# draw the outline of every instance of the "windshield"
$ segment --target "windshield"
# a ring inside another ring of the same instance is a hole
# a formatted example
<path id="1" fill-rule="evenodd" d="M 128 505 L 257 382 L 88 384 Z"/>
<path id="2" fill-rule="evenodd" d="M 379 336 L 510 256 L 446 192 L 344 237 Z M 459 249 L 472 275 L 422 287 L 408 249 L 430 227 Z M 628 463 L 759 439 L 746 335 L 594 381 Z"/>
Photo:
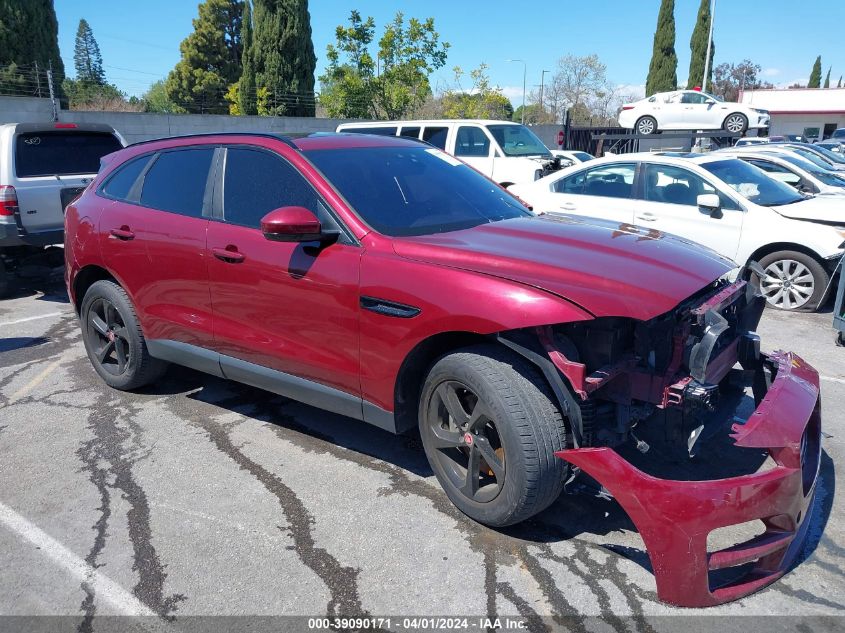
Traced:
<path id="1" fill-rule="evenodd" d="M 845 186 L 845 179 L 831 171 L 822 168 L 800 156 L 792 154 L 781 154 L 780 158 L 799 167 L 827 185 L 836 186 Z"/>
<path id="2" fill-rule="evenodd" d="M 800 147 L 790 148 L 797 154 L 821 168 L 828 169 L 833 165 L 833 161 L 827 160 L 811 150 Z"/>
<path id="3" fill-rule="evenodd" d="M 825 158 L 835 163 L 845 164 L 845 158 L 838 154 L 825 147 L 819 147 L 817 146 L 812 149 L 807 151 L 812 151 L 814 150 L 818 152 Z"/>
<path id="4" fill-rule="evenodd" d="M 494 125 L 486 126 L 506 156 L 512 157 L 521 156 L 540 156 L 546 158 L 552 158 L 550 151 L 532 131 L 521 125 Z"/>
<path id="5" fill-rule="evenodd" d="M 595 157 L 589 153 L 577 151 L 572 154 L 581 161 L 584 162 L 595 159 Z"/>
<path id="6" fill-rule="evenodd" d="M 369 148 L 308 150 L 304 153 L 355 210 L 364 222 L 380 233 L 391 236 L 415 236 L 466 229 L 487 223 L 532 215 L 518 200 L 497 185 L 457 159 L 435 148 L 373 147 Z"/>
<path id="7" fill-rule="evenodd" d="M 764 171 L 741 160 L 734 159 L 704 163 L 700 166 L 711 173 L 751 202 L 763 206 L 773 206 L 791 204 L 805 199 L 789 186 L 768 176 Z"/>

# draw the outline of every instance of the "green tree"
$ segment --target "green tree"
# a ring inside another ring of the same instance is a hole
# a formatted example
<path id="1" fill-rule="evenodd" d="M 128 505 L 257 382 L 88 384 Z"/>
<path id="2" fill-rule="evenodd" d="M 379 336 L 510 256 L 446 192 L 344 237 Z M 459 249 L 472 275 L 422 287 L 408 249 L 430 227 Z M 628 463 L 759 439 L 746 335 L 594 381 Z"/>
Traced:
<path id="1" fill-rule="evenodd" d="M 677 57 L 674 46 L 675 38 L 674 0 L 662 0 L 658 16 L 653 46 L 653 52 L 646 82 L 646 96 L 651 95 L 657 92 L 661 92 L 675 90 L 677 86 Z"/>
<path id="2" fill-rule="evenodd" d="M 350 13 L 349 27 L 338 26 L 336 30 L 336 43 L 327 47 L 328 68 L 320 78 L 321 86 L 320 102 L 330 115 L 351 118 L 379 118 L 398 119 L 422 106 L 431 95 L 429 77 L 432 72 L 445 64 L 449 43 L 441 42 L 432 17 L 422 21 L 412 17 L 406 24 L 403 13 L 398 12 L 391 23 L 386 26 L 379 42 L 375 60 L 370 50 L 375 34 L 375 23 L 372 17 L 363 20 L 358 10 Z"/>
<path id="3" fill-rule="evenodd" d="M 841 75 L 840 77 L 837 84 L 837 88 L 841 88 L 842 86 L 842 81 L 843 77 Z"/>
<path id="4" fill-rule="evenodd" d="M 64 66 L 59 52 L 58 39 L 58 27 L 53 0 L 0 0 L 0 66 L 4 80 L 9 79 L 30 87 L 34 95 L 37 84 L 35 70 L 36 65 L 42 74 L 48 68 L 52 69 L 57 96 L 63 97 L 61 85 L 64 74 Z M 46 93 L 46 78 L 41 74 L 43 93 Z"/>
<path id="5" fill-rule="evenodd" d="M 167 77 L 165 84 L 168 99 L 191 112 L 224 113 L 228 110 L 223 97 L 229 85 L 239 80 L 241 73 L 241 24 L 244 0 L 205 0 L 199 7 L 198 18 L 193 20 L 194 31 L 180 44 L 181 59 Z"/>
<path id="6" fill-rule="evenodd" d="M 90 26 L 85 19 L 80 19 L 75 40 L 74 57 L 74 63 L 77 80 L 96 85 L 104 85 L 106 81 L 100 50 Z"/>
<path id="7" fill-rule="evenodd" d="M 830 83 L 831 67 L 829 67 L 823 86 L 825 88 L 830 88 Z"/>
<path id="8" fill-rule="evenodd" d="M 524 108 L 525 115 L 524 118 L 525 123 L 530 125 L 541 124 L 549 124 L 554 123 L 553 115 L 544 107 L 542 107 L 537 103 L 529 103 Z M 515 122 L 520 122 L 523 120 L 522 116 L 523 112 L 523 106 L 519 105 L 513 112 L 511 120 Z"/>
<path id="9" fill-rule="evenodd" d="M 253 35 L 253 27 L 251 5 L 250 0 L 245 0 L 241 33 L 242 37 L 242 73 L 237 88 L 239 114 L 252 115 L 257 114 L 255 97 L 256 91 L 256 83 L 255 66 L 252 55 Z"/>
<path id="10" fill-rule="evenodd" d="M 813 66 L 808 83 L 807 88 L 819 88 L 821 84 L 821 74 L 822 70 L 821 61 L 821 56 L 818 56 Z"/>
<path id="11" fill-rule="evenodd" d="M 85 80 L 65 78 L 62 83 L 62 87 L 67 98 L 71 110 L 93 109 L 102 110 L 118 109 L 110 107 L 126 100 L 126 95 L 115 86 L 107 83 L 101 85 Z"/>
<path id="12" fill-rule="evenodd" d="M 284 114 L 294 116 L 315 116 L 314 77 L 316 62 L 307 0 L 255 0 L 253 15 L 253 40 L 250 50 L 255 69 L 256 93 L 261 87 L 268 90 L 272 100 L 271 113 L 275 115 Z"/>
<path id="13" fill-rule="evenodd" d="M 497 86 L 492 86 L 487 71 L 488 66 L 483 63 L 476 69 L 469 72 L 473 87 L 469 90 L 462 89 L 461 80 L 466 73 L 458 66 L 454 67 L 455 86 L 445 92 L 442 98 L 443 113 L 446 118 L 455 119 L 464 118 L 510 120 L 514 115 L 514 110 L 510 102 L 502 93 L 501 89 Z"/>
<path id="14" fill-rule="evenodd" d="M 158 113 L 184 113 L 186 110 L 169 99 L 167 93 L 164 80 L 159 80 L 152 84 L 149 89 L 145 92 L 141 99 L 144 105 L 144 111 Z"/>
<path id="15" fill-rule="evenodd" d="M 711 0 L 701 0 L 696 22 L 690 41 L 691 55 L 687 87 L 692 88 L 698 86 L 704 86 L 704 71 L 706 63 L 708 40 L 710 32 L 710 23 L 711 17 L 710 8 Z M 713 60 L 715 48 L 711 40 L 710 45 L 710 61 L 707 81 L 708 85 L 712 79 L 713 69 Z"/>
<path id="16" fill-rule="evenodd" d="M 772 83 L 760 81 L 759 76 L 761 66 L 746 59 L 737 64 L 727 63 L 719 64 L 714 70 L 711 92 L 715 95 L 723 97 L 725 101 L 737 101 L 740 90 L 754 90 L 762 88 L 773 88 Z"/>

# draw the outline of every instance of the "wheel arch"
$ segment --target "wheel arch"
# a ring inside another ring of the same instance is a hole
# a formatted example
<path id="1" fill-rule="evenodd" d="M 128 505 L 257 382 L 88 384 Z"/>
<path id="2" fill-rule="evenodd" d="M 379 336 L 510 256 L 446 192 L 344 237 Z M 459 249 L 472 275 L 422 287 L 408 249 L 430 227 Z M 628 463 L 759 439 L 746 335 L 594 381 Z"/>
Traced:
<path id="1" fill-rule="evenodd" d="M 102 280 L 108 280 L 122 286 L 116 277 L 106 269 L 96 264 L 88 264 L 78 271 L 74 277 L 72 286 L 73 292 L 72 300 L 77 314 L 81 313 L 80 312 L 82 301 L 88 289 L 95 283 Z"/>
<path id="2" fill-rule="evenodd" d="M 814 259 L 824 266 L 824 260 L 813 250 L 801 244 L 790 242 L 776 242 L 761 246 L 750 255 L 746 263 L 753 261 L 758 261 L 764 257 L 780 251 L 794 251 L 802 253 Z"/>

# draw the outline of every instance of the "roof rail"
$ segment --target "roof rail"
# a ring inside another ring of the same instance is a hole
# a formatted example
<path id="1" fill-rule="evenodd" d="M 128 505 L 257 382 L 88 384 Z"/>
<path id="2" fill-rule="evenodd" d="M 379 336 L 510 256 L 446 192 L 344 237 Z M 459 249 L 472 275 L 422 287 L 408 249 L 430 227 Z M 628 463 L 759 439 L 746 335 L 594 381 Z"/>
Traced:
<path id="1" fill-rule="evenodd" d="M 170 140 L 200 138 L 214 136 L 256 136 L 275 139 L 280 141 L 295 149 L 300 149 L 294 144 L 293 139 L 307 137 L 312 133 L 296 133 L 283 135 L 270 133 L 256 132 L 206 132 L 201 133 L 178 135 L 161 137 L 135 142 L 127 146 L 127 148 L 157 142 Z"/>

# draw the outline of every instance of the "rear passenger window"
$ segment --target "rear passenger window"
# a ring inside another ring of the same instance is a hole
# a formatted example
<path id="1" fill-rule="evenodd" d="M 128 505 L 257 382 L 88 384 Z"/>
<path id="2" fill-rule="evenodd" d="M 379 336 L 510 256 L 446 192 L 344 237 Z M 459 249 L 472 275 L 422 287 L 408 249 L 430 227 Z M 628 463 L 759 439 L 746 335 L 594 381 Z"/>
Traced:
<path id="1" fill-rule="evenodd" d="M 123 200 L 127 199 L 132 187 L 148 162 L 152 156 L 147 155 L 133 160 L 120 167 L 111 175 L 101 190 L 107 197 Z"/>
<path id="2" fill-rule="evenodd" d="M 376 135 L 389 136 L 395 136 L 397 132 L 397 127 L 392 127 L 386 126 L 384 127 L 372 127 L 350 128 L 346 128 L 341 130 L 342 133 L 352 133 Z"/>
<path id="3" fill-rule="evenodd" d="M 400 132 L 400 136 L 407 138 L 419 139 L 420 127 L 403 127 Z"/>
<path id="4" fill-rule="evenodd" d="M 294 167 L 280 157 L 265 151 L 236 148 L 227 149 L 223 194 L 224 216 L 226 221 L 248 227 L 258 228 L 262 217 L 274 209 L 289 206 L 300 206 L 310 210 L 319 216 L 318 199 L 316 192 Z"/>
<path id="5" fill-rule="evenodd" d="M 172 151 L 161 153 L 145 176 L 140 202 L 144 206 L 197 218 L 202 216 L 205 190 L 214 151 L 213 147 Z"/>
<path id="6" fill-rule="evenodd" d="M 426 127 L 423 133 L 423 140 L 440 149 L 445 150 L 446 148 L 446 144 L 448 129 L 447 127 Z"/>

